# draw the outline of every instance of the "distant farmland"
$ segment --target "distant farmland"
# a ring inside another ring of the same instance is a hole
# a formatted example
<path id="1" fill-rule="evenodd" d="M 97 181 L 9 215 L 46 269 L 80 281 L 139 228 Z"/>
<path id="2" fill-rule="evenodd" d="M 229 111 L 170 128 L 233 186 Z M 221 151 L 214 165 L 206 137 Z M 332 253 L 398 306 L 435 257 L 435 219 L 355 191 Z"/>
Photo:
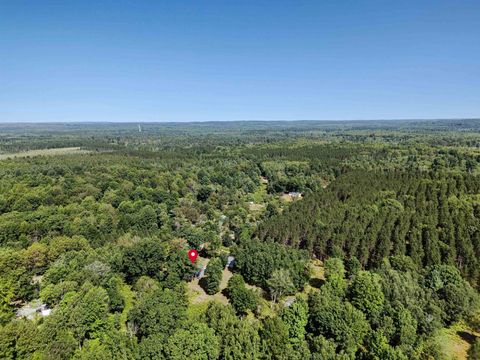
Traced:
<path id="1" fill-rule="evenodd" d="M 27 157 L 42 156 L 51 156 L 71 154 L 76 154 L 89 153 L 89 150 L 84 150 L 79 147 L 65 147 L 63 148 L 57 148 L 45 149 L 31 150 L 13 153 L 0 154 L 0 160 L 11 158 Z"/>

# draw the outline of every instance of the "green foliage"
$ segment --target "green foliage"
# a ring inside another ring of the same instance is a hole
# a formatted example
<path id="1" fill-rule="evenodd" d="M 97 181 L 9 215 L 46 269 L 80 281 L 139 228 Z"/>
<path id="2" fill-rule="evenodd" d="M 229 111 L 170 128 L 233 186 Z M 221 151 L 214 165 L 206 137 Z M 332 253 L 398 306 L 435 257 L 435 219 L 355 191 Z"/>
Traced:
<path id="1" fill-rule="evenodd" d="M 215 333 L 219 340 L 220 344 L 220 358 L 227 360 L 245 359 L 250 360 L 255 360 L 260 358 L 260 338 L 258 333 L 258 329 L 256 324 L 245 319 L 238 319 L 230 306 L 224 306 L 214 302 L 209 304 L 206 313 L 206 321 L 209 326 L 214 329 Z"/>
<path id="2" fill-rule="evenodd" d="M 105 332 L 100 333 L 98 337 L 85 342 L 82 348 L 76 350 L 72 358 L 73 359 L 78 360 L 96 359 L 100 360 L 109 359 L 116 360 L 133 359 L 133 353 L 131 347 L 131 343 L 127 336 L 114 329 L 109 329 Z"/>
<path id="3" fill-rule="evenodd" d="M 394 339 L 394 344 L 398 345 L 409 346 L 413 346 L 417 338 L 417 322 L 409 310 L 400 307 L 397 310 L 394 318 L 396 331 Z"/>
<path id="4" fill-rule="evenodd" d="M 88 359 L 97 360 L 106 360 L 111 359 L 110 354 L 106 348 L 101 345 L 99 339 L 96 339 L 87 341 L 81 349 L 77 349 L 73 355 L 72 360 L 90 360 Z"/>
<path id="5" fill-rule="evenodd" d="M 480 359 L 480 338 L 477 338 L 473 343 L 470 348 L 468 352 L 468 355 L 469 359 L 475 360 Z"/>
<path id="6" fill-rule="evenodd" d="M 291 350 L 289 340 L 289 332 L 287 327 L 279 316 L 268 318 L 264 321 L 261 331 L 262 345 L 262 352 L 270 359 L 287 359 L 291 358 L 290 354 Z"/>
<path id="7" fill-rule="evenodd" d="M 108 330 L 110 326 L 108 322 L 108 297 L 107 293 L 103 288 L 94 286 L 86 282 L 77 292 L 73 292 L 67 293 L 55 311 L 48 317 L 44 321 L 39 330 L 38 341 L 39 339 L 39 353 L 45 355 L 49 359 L 58 359 L 69 358 L 77 348 L 81 347 L 83 343 L 87 342 L 91 339 L 96 338 L 101 338 Z"/>
<path id="8" fill-rule="evenodd" d="M 79 236 L 68 237 L 64 236 L 54 237 L 48 241 L 48 247 L 49 253 L 48 257 L 53 260 L 57 259 L 63 254 L 67 252 L 74 251 L 80 251 L 82 250 L 87 251 L 91 249 L 89 245 L 88 240 L 83 237 Z"/>
<path id="9" fill-rule="evenodd" d="M 170 358 L 269 359 L 369 359 L 442 358 L 432 338 L 439 329 L 462 320 L 471 320 L 478 309 L 478 290 L 480 282 L 480 128 L 475 120 L 418 122 L 294 122 L 206 124 L 148 124 L 142 133 L 130 124 L 14 125 L 0 127 L 0 359 L 166 359 Z M 191 247 L 212 258 L 201 284 L 209 294 L 217 294 L 226 255 L 236 256 L 235 272 L 225 292 L 231 305 L 210 304 L 193 324 L 186 318 L 188 302 L 184 285 L 196 271 L 186 255 Z M 52 315 L 29 321 L 14 318 L 18 307 L 38 297 L 52 309 Z M 287 308 L 258 297 L 270 295 L 274 300 L 306 289 L 310 291 L 308 306 L 301 295 Z M 313 258 L 325 262 L 325 282 L 309 279 L 308 262 Z M 90 153 L 70 152 L 53 156 L 50 148 L 79 146 Z M 283 192 L 300 191 L 303 199 L 287 202 Z M 44 156 L 29 152 L 10 159 L 3 153 L 36 149 Z M 472 344 L 470 357 L 475 357 L 477 344 Z M 262 289 L 250 290 L 245 281 Z"/>
<path id="10" fill-rule="evenodd" d="M 345 292 L 347 286 L 347 282 L 345 279 L 345 275 L 346 271 L 342 260 L 338 258 L 331 258 L 326 260 L 324 265 L 325 269 L 325 275 L 327 283 L 331 290 L 331 291 L 335 293 L 339 296 L 343 296 Z"/>
<path id="11" fill-rule="evenodd" d="M 124 201 L 119 204 L 118 209 L 120 221 L 119 224 L 120 228 L 126 231 L 134 231 L 140 234 L 145 235 L 153 234 L 158 228 L 157 214 L 153 206 L 144 201 L 138 200 L 136 201 Z"/>
<path id="12" fill-rule="evenodd" d="M 439 305 L 445 313 L 444 318 L 447 323 L 452 323 L 464 317 L 468 317 L 478 305 L 478 296 L 469 285 L 461 276 L 459 271 L 453 267 L 445 265 L 440 265 L 429 268 L 426 278 L 426 286 L 433 291 L 434 297 L 438 299 Z"/>
<path id="13" fill-rule="evenodd" d="M 405 360 L 409 359 L 402 353 L 400 349 L 391 347 L 388 343 L 387 338 L 378 331 L 373 331 L 368 337 L 367 341 L 368 351 L 368 355 L 365 356 L 366 359 L 374 359 L 397 360 Z"/>
<path id="14" fill-rule="evenodd" d="M 442 264 L 455 265 L 466 279 L 473 285 L 479 284 L 480 274 L 478 261 L 480 257 L 479 240 L 480 213 L 476 195 L 480 190 L 478 176 L 456 171 L 420 171 L 399 164 L 399 168 L 374 170 L 362 167 L 346 171 L 335 179 L 325 190 L 317 191 L 294 203 L 278 215 L 267 218 L 257 229 L 255 234 L 262 240 L 276 242 L 307 250 L 321 260 L 331 257 L 357 258 L 363 267 L 372 268 L 380 266 L 384 258 L 393 255 L 406 255 L 411 257 L 417 267 L 432 266 Z"/>
<path id="15" fill-rule="evenodd" d="M 357 258 L 355 257 L 349 258 L 351 259 L 346 260 L 345 265 L 347 276 L 349 278 L 350 278 L 356 275 L 361 269 L 361 264 Z"/>
<path id="16" fill-rule="evenodd" d="M 24 253 L 21 251 L 16 251 L 12 249 L 4 248 L 0 248 L 0 324 L 7 321 L 11 316 L 11 302 L 18 300 L 31 300 L 36 293 L 37 288 L 35 284 L 32 284 L 32 277 L 34 274 L 26 268 Z"/>
<path id="17" fill-rule="evenodd" d="M 296 289 L 302 289 L 308 279 L 308 270 L 306 267 L 306 261 L 307 257 L 305 252 L 295 250 L 276 244 L 257 242 L 259 241 L 249 241 L 234 251 L 236 262 L 236 269 L 243 275 L 247 282 L 253 284 L 266 288 L 268 287 L 267 280 L 272 277 L 274 270 L 287 269 L 290 273 L 291 278 Z"/>
<path id="18" fill-rule="evenodd" d="M 354 354 L 362 343 L 365 336 L 369 330 L 369 325 L 363 313 L 348 302 L 340 300 L 329 288 L 325 287 L 319 292 L 312 293 L 309 297 L 309 320 L 308 324 L 310 331 L 315 335 L 323 335 L 334 340 L 347 354 Z"/>
<path id="19" fill-rule="evenodd" d="M 141 276 L 148 276 L 162 280 L 165 275 L 162 269 L 162 265 L 166 260 L 167 256 L 166 251 L 162 245 L 158 240 L 150 239 L 144 239 L 125 249 L 122 260 L 122 269 L 130 283 L 134 281 Z"/>
<path id="20" fill-rule="evenodd" d="M 165 350 L 165 336 L 162 334 L 155 334 L 148 337 L 143 338 L 137 348 L 136 355 L 136 359 L 141 360 L 145 359 L 158 360 L 162 360 L 166 359 Z"/>
<path id="21" fill-rule="evenodd" d="M 41 348 L 36 354 L 40 359 L 57 360 L 67 359 L 71 357 L 76 349 L 78 349 L 78 343 L 69 330 L 61 330 L 50 322 L 44 326 L 46 327 L 40 329 Z M 54 336 L 51 336 L 53 332 Z"/>
<path id="22" fill-rule="evenodd" d="M 223 347 L 222 356 L 225 360 L 244 359 L 248 359 L 252 360 L 260 358 L 260 339 L 256 325 L 251 323 L 246 320 L 237 320 L 234 326 L 230 327 L 228 331 L 224 334 L 225 338 L 222 338 Z"/>
<path id="23" fill-rule="evenodd" d="M 0 358 L 5 360 L 26 359 L 30 357 L 38 348 L 38 331 L 36 326 L 33 322 L 24 320 L 15 320 L 0 328 Z"/>
<path id="24" fill-rule="evenodd" d="M 380 282 L 380 276 L 374 273 L 365 271 L 360 271 L 354 278 L 349 289 L 351 302 L 355 307 L 359 309 L 368 316 L 373 317 L 378 316 L 382 310 L 384 305 L 384 294 L 383 294 Z"/>
<path id="25" fill-rule="evenodd" d="M 169 359 L 176 360 L 190 359 L 201 360 L 213 360 L 218 358 L 219 354 L 219 342 L 212 329 L 205 324 L 201 323 L 195 323 L 190 325 L 187 329 L 179 329 L 175 331 L 166 344 L 166 353 Z"/>
<path id="26" fill-rule="evenodd" d="M 117 276 L 113 276 L 107 281 L 106 287 L 107 293 L 109 297 L 109 304 L 111 312 L 120 312 L 124 309 L 125 301 L 122 295 L 122 288 L 124 285 L 122 279 Z"/>
<path id="27" fill-rule="evenodd" d="M 157 288 L 150 291 L 140 298 L 139 302 L 129 313 L 128 318 L 136 330 L 139 337 L 145 337 L 156 334 L 163 334 L 164 338 L 168 337 L 172 333 L 185 322 L 187 300 L 182 288 L 174 290 Z"/>
<path id="28" fill-rule="evenodd" d="M 290 276 L 290 272 L 284 269 L 280 269 L 273 272 L 271 277 L 267 280 L 267 284 L 271 298 L 275 302 L 281 298 L 286 295 L 290 295 L 295 292 L 295 288 Z"/>
<path id="29" fill-rule="evenodd" d="M 231 304 L 235 310 L 239 314 L 245 314 L 248 310 L 255 311 L 258 305 L 258 301 L 257 296 L 251 289 L 247 289 L 244 281 L 242 276 L 238 274 L 234 274 L 228 281 L 227 289 L 227 293 Z"/>
<path id="30" fill-rule="evenodd" d="M 393 307 L 398 309 L 403 307 L 409 311 L 415 319 L 420 333 L 430 334 L 442 326 L 442 311 L 436 302 L 432 300 L 432 295 L 422 284 L 425 280 L 415 270 L 411 271 L 409 266 L 403 266 L 409 261 L 403 261 L 400 267 L 394 258 L 390 260 L 397 269 L 392 268 L 389 261 L 379 269 L 379 274 L 381 278 L 382 291 L 385 297 L 385 301 Z"/>
<path id="31" fill-rule="evenodd" d="M 348 360 L 351 358 L 342 351 L 339 355 L 336 351 L 336 346 L 334 342 L 325 338 L 324 336 L 320 335 L 310 339 L 311 347 L 311 360 Z"/>
<path id="32" fill-rule="evenodd" d="M 14 314 L 13 307 L 11 306 L 11 302 L 14 297 L 14 291 L 13 286 L 10 282 L 4 281 L 6 280 L 0 278 L 0 325 L 5 324 L 12 318 Z"/>
<path id="33" fill-rule="evenodd" d="M 220 284 L 222 278 L 222 274 L 224 267 L 221 258 L 212 258 L 206 268 L 205 277 L 201 279 L 200 283 L 203 288 L 207 294 L 212 295 L 218 292 Z"/>
<path id="34" fill-rule="evenodd" d="M 57 284 L 49 284 L 41 289 L 40 293 L 40 297 L 44 303 L 50 306 L 58 305 L 66 294 L 73 291 L 76 291 L 79 287 L 77 281 L 63 281 Z"/>
<path id="35" fill-rule="evenodd" d="M 308 305 L 306 301 L 301 298 L 296 298 L 294 302 L 289 306 L 282 309 L 281 313 L 281 317 L 288 330 L 290 342 L 295 345 L 301 343 L 305 339 L 306 331 L 306 326 L 308 322 Z"/>
<path id="36" fill-rule="evenodd" d="M 106 323 L 108 314 L 108 297 L 107 293 L 103 288 L 90 286 L 87 284 L 82 287 L 78 293 L 71 293 L 71 296 L 63 300 L 58 310 L 53 316 L 59 317 L 59 321 L 73 331 L 73 335 L 80 343 L 86 338 L 92 337 L 95 333 L 106 327 Z"/>

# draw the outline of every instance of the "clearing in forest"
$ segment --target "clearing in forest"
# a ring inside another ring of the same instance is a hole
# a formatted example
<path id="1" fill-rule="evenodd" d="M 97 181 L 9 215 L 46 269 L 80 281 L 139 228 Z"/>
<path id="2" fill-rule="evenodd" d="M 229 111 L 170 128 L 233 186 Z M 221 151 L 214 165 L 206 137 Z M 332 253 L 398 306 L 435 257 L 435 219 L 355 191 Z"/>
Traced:
<path id="1" fill-rule="evenodd" d="M 468 351 L 475 338 L 480 337 L 480 333 L 473 332 L 465 323 L 457 323 L 450 327 L 441 329 L 438 333 L 435 338 L 436 343 L 441 347 L 441 353 L 445 355 L 445 359 L 452 360 L 464 360 L 468 359 Z"/>
<path id="2" fill-rule="evenodd" d="M 0 160 L 11 158 L 20 158 L 40 156 L 53 156 L 57 155 L 78 154 L 85 154 L 91 151 L 81 149 L 80 147 L 65 147 L 63 148 L 39 149 L 35 150 L 31 150 L 20 152 L 14 153 L 0 154 Z"/>
<path id="3" fill-rule="evenodd" d="M 215 300 L 223 304 L 228 304 L 228 299 L 223 295 L 222 291 L 227 287 L 228 281 L 233 275 L 229 269 L 225 268 L 222 274 L 222 279 L 220 283 L 220 291 L 213 295 L 208 295 L 199 284 L 199 279 L 197 278 L 189 282 L 187 286 L 189 298 L 191 304 L 198 304 Z M 199 257 L 199 264 L 206 266 L 211 259 L 207 259 Z"/>

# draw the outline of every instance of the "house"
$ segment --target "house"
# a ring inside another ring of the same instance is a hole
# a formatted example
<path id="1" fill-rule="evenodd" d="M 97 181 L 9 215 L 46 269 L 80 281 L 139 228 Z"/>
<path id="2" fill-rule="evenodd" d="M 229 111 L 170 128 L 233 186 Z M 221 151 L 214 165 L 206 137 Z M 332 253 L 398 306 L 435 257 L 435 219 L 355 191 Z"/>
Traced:
<path id="1" fill-rule="evenodd" d="M 303 196 L 303 194 L 299 192 L 289 192 L 288 195 L 294 199 L 301 199 Z"/>
<path id="2" fill-rule="evenodd" d="M 29 320 L 33 320 L 36 316 L 38 314 L 39 314 L 43 317 L 48 316 L 51 314 L 52 309 L 48 308 L 47 304 L 42 304 L 40 300 L 37 299 L 25 305 L 17 311 L 16 316 L 19 318 L 25 318 Z"/>

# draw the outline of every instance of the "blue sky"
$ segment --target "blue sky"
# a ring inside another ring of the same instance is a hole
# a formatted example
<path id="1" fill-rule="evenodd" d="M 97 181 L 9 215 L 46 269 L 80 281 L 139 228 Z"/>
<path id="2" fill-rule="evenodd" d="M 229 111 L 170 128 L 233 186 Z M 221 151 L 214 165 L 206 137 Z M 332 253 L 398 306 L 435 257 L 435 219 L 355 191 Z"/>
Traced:
<path id="1" fill-rule="evenodd" d="M 1 0 L 0 5 L 0 121 L 170 121 L 312 119 L 371 119 L 480 117 L 480 1 L 404 1 L 346 1 L 338 0 L 296 1 L 212 1 L 206 0 L 184 1 L 43 1 Z"/>

